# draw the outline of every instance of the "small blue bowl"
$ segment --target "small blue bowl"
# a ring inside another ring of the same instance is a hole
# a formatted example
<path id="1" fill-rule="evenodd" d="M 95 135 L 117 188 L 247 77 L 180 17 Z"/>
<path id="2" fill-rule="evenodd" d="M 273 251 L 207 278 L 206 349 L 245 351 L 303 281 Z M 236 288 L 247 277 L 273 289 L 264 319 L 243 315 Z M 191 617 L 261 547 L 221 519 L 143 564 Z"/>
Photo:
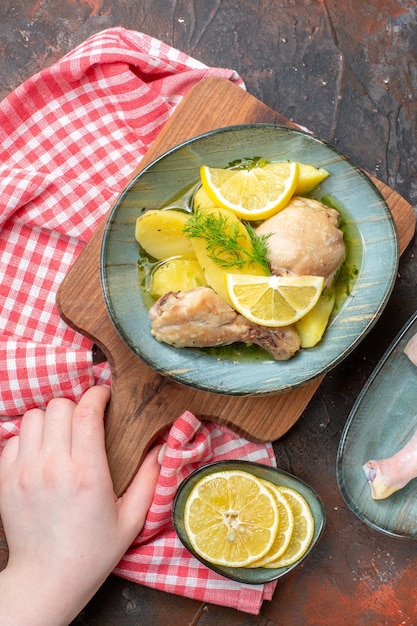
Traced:
<path id="1" fill-rule="evenodd" d="M 172 519 L 174 528 L 180 540 L 187 550 L 208 568 L 225 577 L 235 581 L 250 584 L 263 584 L 280 578 L 298 566 L 310 553 L 319 539 L 324 529 L 326 516 L 323 504 L 316 492 L 304 482 L 287 472 L 258 463 L 238 460 L 239 461 L 224 461 L 214 462 L 203 466 L 192 473 L 182 483 L 177 493 L 173 508 Z M 299 560 L 289 566 L 278 568 L 247 568 L 227 567 L 213 564 L 200 557 L 194 550 L 187 536 L 184 525 L 184 516 L 185 504 L 196 483 L 208 474 L 228 470 L 240 470 L 248 472 L 259 478 L 266 480 L 278 486 L 284 486 L 298 491 L 305 499 L 310 507 L 314 521 L 314 535 L 308 550 Z"/>

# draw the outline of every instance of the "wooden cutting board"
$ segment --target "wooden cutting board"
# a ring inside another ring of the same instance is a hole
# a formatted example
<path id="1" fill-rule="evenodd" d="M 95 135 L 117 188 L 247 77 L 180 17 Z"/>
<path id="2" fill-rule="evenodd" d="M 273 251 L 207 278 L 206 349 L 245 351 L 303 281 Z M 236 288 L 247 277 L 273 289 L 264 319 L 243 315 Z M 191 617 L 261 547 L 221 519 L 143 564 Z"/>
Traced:
<path id="1" fill-rule="evenodd" d="M 229 427 L 252 441 L 272 441 L 282 436 L 299 418 L 323 379 L 318 379 L 305 386 L 279 395 L 259 397 L 239 397 L 225 396 L 199 391 L 173 382 L 156 373 L 134 355 L 119 337 L 107 312 L 100 284 L 99 265 L 101 241 L 106 220 L 103 221 L 61 285 L 57 297 L 57 303 L 61 316 L 69 325 L 88 337 L 99 346 L 108 359 L 112 374 L 112 395 L 106 420 L 106 446 L 116 494 L 122 493 L 133 477 L 145 453 L 161 432 L 171 425 L 182 412 L 189 410 L 201 419 L 215 421 Z M 280 115 L 249 94 L 226 79 L 208 78 L 198 84 L 187 94 L 142 161 L 135 174 L 162 153 L 189 138 L 216 128 L 243 123 L 274 123 L 295 126 Z M 400 195 L 376 179 L 372 179 L 385 198 L 393 215 L 398 230 L 401 253 L 414 235 L 415 221 L 413 209 Z"/>

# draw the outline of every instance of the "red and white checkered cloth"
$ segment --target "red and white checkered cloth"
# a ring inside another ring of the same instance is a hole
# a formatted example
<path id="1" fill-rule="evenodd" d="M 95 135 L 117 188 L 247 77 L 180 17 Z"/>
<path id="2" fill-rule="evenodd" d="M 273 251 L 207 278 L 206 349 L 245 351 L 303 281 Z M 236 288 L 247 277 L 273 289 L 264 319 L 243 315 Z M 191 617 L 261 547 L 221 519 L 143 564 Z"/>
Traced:
<path id="1" fill-rule="evenodd" d="M 21 414 L 30 407 L 44 407 L 52 397 L 65 396 L 77 401 L 89 386 L 112 382 L 108 363 L 93 367 L 91 341 L 67 326 L 59 316 L 55 303 L 57 289 L 69 269 L 118 195 L 130 179 L 139 162 L 186 92 L 197 82 L 209 76 L 225 77 L 243 87 L 241 78 L 232 70 L 208 67 L 183 53 L 147 35 L 120 28 L 112 28 L 91 37 L 51 67 L 30 78 L 0 103 L 0 417 L 0 449 L 6 439 L 18 433 Z M 214 574 L 192 558 L 175 537 L 170 521 L 172 499 L 181 478 L 206 460 L 226 458 L 247 458 L 274 465 L 273 447 L 248 443 L 227 430 L 211 424 L 202 424 L 192 415 L 186 412 L 175 424 L 171 433 L 157 493 L 139 542 L 135 544 L 118 566 L 117 573 L 138 582 L 171 592 L 256 613 L 265 597 L 270 599 L 273 585 L 252 587 L 233 583 Z"/>
<path id="2" fill-rule="evenodd" d="M 258 614 L 263 601 L 271 599 L 276 583 L 261 585 L 250 585 L 233 582 L 215 573 L 203 565 L 182 546 L 171 524 L 172 503 L 178 487 L 183 479 L 200 466 L 208 462 L 229 459 L 244 459 L 270 465 L 276 465 L 272 445 L 255 444 L 238 437 L 232 432 L 222 426 L 200 421 L 189 412 L 185 412 L 172 426 L 167 439 L 167 446 L 155 495 L 142 532 L 115 569 L 115 573 L 123 577 L 152 587 L 206 602 L 228 606 L 250 613 Z"/>

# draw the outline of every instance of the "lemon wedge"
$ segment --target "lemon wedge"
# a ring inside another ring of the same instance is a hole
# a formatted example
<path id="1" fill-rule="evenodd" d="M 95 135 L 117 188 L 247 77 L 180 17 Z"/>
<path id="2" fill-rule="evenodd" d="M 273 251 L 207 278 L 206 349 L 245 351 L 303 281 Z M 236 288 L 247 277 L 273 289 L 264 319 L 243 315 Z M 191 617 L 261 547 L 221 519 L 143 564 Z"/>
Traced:
<path id="1" fill-rule="evenodd" d="M 212 168 L 205 165 L 200 168 L 201 183 L 209 198 L 218 206 L 231 210 L 240 218 L 251 221 L 266 219 L 284 208 L 294 193 L 297 184 L 299 167 L 297 162 L 275 162 L 260 166 L 256 166 L 249 169 Z"/>
<path id="2" fill-rule="evenodd" d="M 319 299 L 324 286 L 324 278 L 320 276 L 256 276 L 244 274 L 225 274 L 226 287 L 230 302 L 235 309 L 249 320 L 262 326 L 277 327 L 287 326 L 296 322 L 312 309 Z"/>
<path id="3" fill-rule="evenodd" d="M 299 169 L 297 182 L 294 195 L 304 196 L 313 190 L 320 183 L 329 176 L 329 172 L 322 168 L 317 168 L 309 164 L 298 163 Z"/>

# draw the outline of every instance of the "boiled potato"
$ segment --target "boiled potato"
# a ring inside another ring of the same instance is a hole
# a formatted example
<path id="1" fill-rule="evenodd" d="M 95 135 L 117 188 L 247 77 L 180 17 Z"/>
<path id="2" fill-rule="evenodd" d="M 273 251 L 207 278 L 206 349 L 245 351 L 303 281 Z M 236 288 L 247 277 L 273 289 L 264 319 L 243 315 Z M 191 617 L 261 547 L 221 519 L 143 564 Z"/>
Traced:
<path id="1" fill-rule="evenodd" d="M 330 316 L 334 307 L 335 300 L 335 296 L 334 292 L 324 292 L 320 297 L 316 305 L 305 315 L 301 319 L 295 323 L 295 327 L 300 337 L 302 348 L 309 348 L 315 346 L 321 339 L 325 331 L 329 321 Z"/>
<path id="2" fill-rule="evenodd" d="M 184 258 L 169 259 L 156 268 L 151 277 L 151 285 L 150 292 L 153 297 L 158 298 L 171 291 L 183 291 L 207 285 L 201 268 L 196 258 Z"/>
<path id="3" fill-rule="evenodd" d="M 145 252 L 157 260 L 162 260 L 174 256 L 193 256 L 193 249 L 189 240 L 185 235 L 183 231 L 185 225 L 190 216 L 187 213 L 171 209 L 165 210 L 151 210 L 146 212 L 137 219 L 136 224 L 135 235 L 136 239 Z"/>
<path id="4" fill-rule="evenodd" d="M 214 207 L 217 205 L 208 195 L 204 188 L 201 186 L 195 194 L 194 199 L 194 209 L 202 209 Z"/>
<path id="5" fill-rule="evenodd" d="M 255 263 L 246 263 L 240 270 L 236 267 L 224 268 L 211 258 L 207 247 L 207 243 L 206 239 L 196 237 L 192 237 L 191 242 L 197 259 L 203 271 L 207 284 L 215 290 L 225 301 L 230 302 L 227 292 L 225 279 L 226 273 L 238 273 L 256 275 L 265 275 L 266 272 L 262 265 Z M 215 207 L 207 208 L 203 210 L 204 214 L 210 213 L 227 218 L 227 226 L 224 231 L 226 235 L 233 227 L 233 225 L 238 225 L 242 237 L 239 237 L 242 247 L 248 249 L 252 245 L 246 229 L 237 216 L 226 209 Z M 227 248 L 224 248 L 225 252 L 222 256 L 227 258 Z"/>

